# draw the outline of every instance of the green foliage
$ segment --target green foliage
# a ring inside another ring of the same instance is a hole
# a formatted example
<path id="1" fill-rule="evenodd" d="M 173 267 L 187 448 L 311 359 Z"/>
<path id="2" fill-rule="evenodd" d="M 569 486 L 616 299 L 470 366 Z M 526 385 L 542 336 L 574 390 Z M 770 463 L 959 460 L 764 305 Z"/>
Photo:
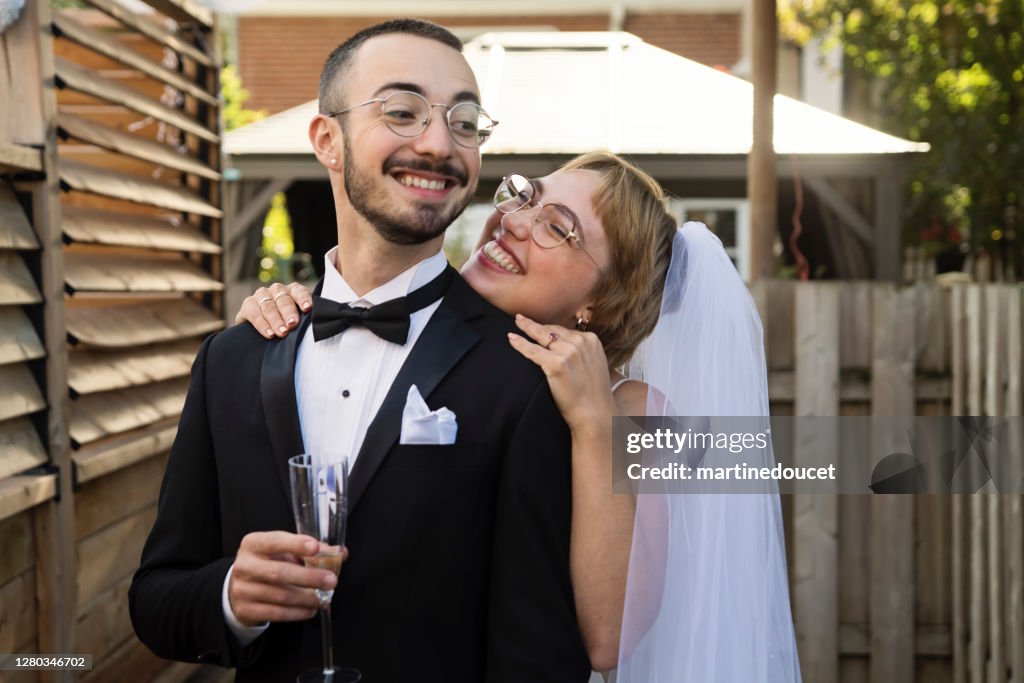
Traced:
<path id="1" fill-rule="evenodd" d="M 881 86 L 881 123 L 894 134 L 930 143 L 933 151 L 915 163 L 910 184 L 909 233 L 917 240 L 951 240 L 949 227 L 957 228 L 971 247 L 1002 249 L 1020 268 L 1018 234 L 1024 214 L 1024 4 L 1019 0 L 990 0 L 979 2 L 963 0 L 906 2 L 895 0 L 779 0 L 780 25 L 783 35 L 802 44 L 816 35 L 824 38 L 826 46 L 842 45 L 847 72 L 865 77 Z"/>
<path id="2" fill-rule="evenodd" d="M 224 130 L 230 131 L 261 119 L 267 116 L 267 110 L 252 110 L 244 108 L 245 101 L 250 97 L 249 91 L 242 87 L 241 79 L 234 65 L 225 65 L 220 72 L 221 91 L 223 102 Z"/>

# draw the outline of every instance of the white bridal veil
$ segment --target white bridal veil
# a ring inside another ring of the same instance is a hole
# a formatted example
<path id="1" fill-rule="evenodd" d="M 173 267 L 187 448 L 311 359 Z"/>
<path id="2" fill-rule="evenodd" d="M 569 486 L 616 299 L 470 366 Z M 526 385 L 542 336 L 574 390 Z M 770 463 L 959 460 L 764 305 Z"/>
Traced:
<path id="1" fill-rule="evenodd" d="M 775 483 L 763 482 L 755 493 L 680 493 L 669 490 L 638 495 L 617 678 L 617 683 L 797 683 L 801 680 L 790 607 L 781 511 Z M 719 241 L 702 223 L 688 222 L 676 232 L 659 321 L 654 332 L 643 344 L 631 369 L 656 390 L 650 392 L 648 416 L 703 416 L 713 432 L 723 416 L 754 416 L 767 427 L 768 405 L 767 377 L 761 323 L 754 302 Z M 774 463 L 770 442 L 768 448 L 744 452 L 744 462 L 755 467 Z M 702 464 L 720 456 L 700 454 Z"/>

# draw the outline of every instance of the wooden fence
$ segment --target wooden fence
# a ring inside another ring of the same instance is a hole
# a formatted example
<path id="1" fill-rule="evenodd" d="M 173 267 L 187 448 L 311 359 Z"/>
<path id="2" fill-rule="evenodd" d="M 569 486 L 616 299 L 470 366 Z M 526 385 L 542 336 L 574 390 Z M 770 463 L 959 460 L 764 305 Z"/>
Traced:
<path id="1" fill-rule="evenodd" d="M 152 520 L 164 462 L 184 396 L 190 364 L 202 334 L 221 328 L 218 57 L 213 15 L 188 0 L 150 0 L 154 13 L 136 14 L 116 0 L 93 0 L 89 10 L 51 10 L 48 0 L 28 0 L 18 21 L 0 36 L 0 596 L 0 653 L 88 653 L 94 657 L 90 672 L 0 672 L 2 680 L 182 681 L 196 673 L 197 667 L 158 660 L 134 638 L 127 614 L 126 589 Z"/>
<path id="2" fill-rule="evenodd" d="M 816 683 L 934 683 L 1024 683 L 1024 521 L 1021 495 L 947 495 L 943 496 L 795 495 L 784 498 L 794 613 L 805 681 Z M 765 322 L 772 410 L 782 415 L 1021 415 L 1022 331 L 1022 287 L 1014 285 L 901 286 L 864 282 L 761 282 L 751 288 Z M 817 444 L 815 448 L 836 449 L 838 444 Z"/>

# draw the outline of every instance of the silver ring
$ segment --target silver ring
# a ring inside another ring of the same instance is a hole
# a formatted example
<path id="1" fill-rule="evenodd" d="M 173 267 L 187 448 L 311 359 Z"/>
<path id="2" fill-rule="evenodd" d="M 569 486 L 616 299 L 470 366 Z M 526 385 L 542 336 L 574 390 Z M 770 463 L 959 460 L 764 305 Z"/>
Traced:
<path id="1" fill-rule="evenodd" d="M 285 291 L 279 293 L 273 297 L 275 301 L 282 296 L 289 295 L 291 294 L 287 291 Z"/>
<path id="2" fill-rule="evenodd" d="M 264 303 L 268 301 L 272 301 L 272 297 L 266 296 L 264 296 L 258 300 L 258 304 L 260 307 Z"/>

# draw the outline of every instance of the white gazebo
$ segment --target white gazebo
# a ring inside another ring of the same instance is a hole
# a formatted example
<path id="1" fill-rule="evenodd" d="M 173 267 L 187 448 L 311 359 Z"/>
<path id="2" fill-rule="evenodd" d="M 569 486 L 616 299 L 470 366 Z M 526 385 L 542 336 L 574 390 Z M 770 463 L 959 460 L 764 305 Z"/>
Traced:
<path id="1" fill-rule="evenodd" d="M 510 169 L 533 176 L 546 174 L 574 155 L 591 150 L 607 150 L 627 155 L 656 177 L 678 200 L 675 205 L 680 214 L 706 214 L 708 210 L 731 211 L 730 224 L 739 267 L 746 228 L 745 200 L 746 160 L 752 137 L 752 85 L 743 79 L 665 51 L 624 32 L 520 32 L 484 34 L 466 45 L 465 54 L 478 79 L 485 109 L 501 122 L 485 149 L 479 196 L 488 197 L 499 178 Z M 900 236 L 904 167 L 910 155 L 928 151 L 928 145 L 898 138 L 778 94 L 774 104 L 774 140 L 780 185 L 796 179 L 813 194 L 824 220 L 822 225 L 838 275 L 897 279 L 900 274 Z M 326 171 L 313 159 L 306 128 L 318 105 L 314 100 L 225 135 L 227 194 L 225 203 L 230 281 L 236 279 L 246 236 L 256 229 L 271 195 L 298 181 L 326 181 Z"/>

